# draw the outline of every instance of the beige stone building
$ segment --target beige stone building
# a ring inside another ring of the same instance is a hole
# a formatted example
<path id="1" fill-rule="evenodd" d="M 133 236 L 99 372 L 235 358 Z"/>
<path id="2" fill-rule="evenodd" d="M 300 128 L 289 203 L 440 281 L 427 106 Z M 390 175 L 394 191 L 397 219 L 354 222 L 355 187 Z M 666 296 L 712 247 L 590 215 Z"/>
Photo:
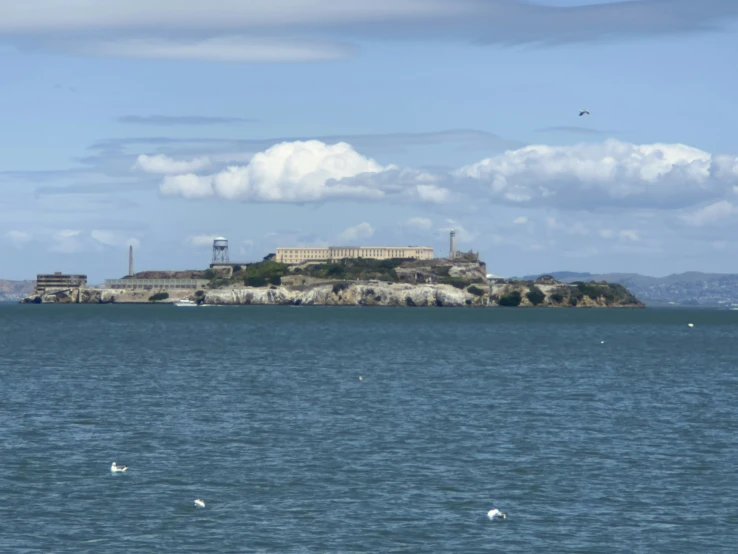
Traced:
<path id="1" fill-rule="evenodd" d="M 434 258 L 434 252 L 432 247 L 418 246 L 396 247 L 386 246 L 333 246 L 329 247 L 277 247 L 275 258 L 277 262 L 288 264 L 298 264 L 311 261 L 322 262 L 333 262 L 345 259 L 367 258 L 372 259 L 408 259 L 429 260 Z"/>

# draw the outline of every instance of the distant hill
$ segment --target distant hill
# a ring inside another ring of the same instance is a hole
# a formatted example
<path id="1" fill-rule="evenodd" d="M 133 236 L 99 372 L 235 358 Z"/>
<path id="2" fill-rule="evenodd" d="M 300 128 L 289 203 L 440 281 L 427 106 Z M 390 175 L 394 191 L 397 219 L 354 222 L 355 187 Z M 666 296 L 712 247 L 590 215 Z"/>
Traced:
<path id="1" fill-rule="evenodd" d="M 0 280 L 0 302 L 18 302 L 22 298 L 32 293 L 35 285 L 35 281 L 22 281 Z"/>
<path id="2" fill-rule="evenodd" d="M 675 274 L 660 278 L 631 273 L 596 274 L 577 272 L 562 271 L 547 273 L 558 280 L 569 283 L 576 281 L 604 281 L 622 284 L 646 304 L 652 306 L 665 306 L 669 305 L 715 307 L 725 307 L 738 306 L 738 274 L 722 274 L 695 272 Z M 527 280 L 532 280 L 543 274 L 523 276 Z"/>

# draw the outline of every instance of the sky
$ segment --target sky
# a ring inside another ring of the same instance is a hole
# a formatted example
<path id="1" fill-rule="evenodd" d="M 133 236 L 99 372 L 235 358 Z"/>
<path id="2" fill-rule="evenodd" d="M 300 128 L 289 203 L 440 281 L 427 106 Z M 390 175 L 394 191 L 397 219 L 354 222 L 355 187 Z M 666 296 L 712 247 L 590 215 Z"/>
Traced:
<path id="1" fill-rule="evenodd" d="M 278 246 L 347 245 L 426 245 L 446 256 L 449 229 L 457 229 L 457 249 L 478 251 L 492 274 L 508 276 L 558 271 L 635 272 L 657 277 L 691 270 L 738 274 L 738 165 L 737 102 L 738 78 L 731 60 L 738 47 L 738 3 L 733 0 L 371 0 L 155 0 L 102 3 L 92 0 L 0 2 L 0 279 L 32 279 L 45 272 L 87 273 L 92 284 L 128 273 L 128 245 L 134 245 L 135 271 L 204 268 L 210 262 L 213 237 L 229 239 L 231 261 L 258 261 Z"/>

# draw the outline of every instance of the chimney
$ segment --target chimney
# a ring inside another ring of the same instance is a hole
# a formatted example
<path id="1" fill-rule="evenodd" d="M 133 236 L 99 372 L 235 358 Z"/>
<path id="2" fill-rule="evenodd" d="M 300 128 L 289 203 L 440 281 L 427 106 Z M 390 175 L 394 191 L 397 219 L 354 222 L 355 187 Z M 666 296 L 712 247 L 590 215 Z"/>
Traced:
<path id="1" fill-rule="evenodd" d="M 129 247 L 129 269 L 128 273 L 129 277 L 134 275 L 133 266 L 133 248 L 131 244 Z"/>
<path id="2" fill-rule="evenodd" d="M 453 228 L 450 232 L 450 246 L 449 259 L 453 261 L 456 257 L 456 249 L 455 238 L 456 232 Z"/>

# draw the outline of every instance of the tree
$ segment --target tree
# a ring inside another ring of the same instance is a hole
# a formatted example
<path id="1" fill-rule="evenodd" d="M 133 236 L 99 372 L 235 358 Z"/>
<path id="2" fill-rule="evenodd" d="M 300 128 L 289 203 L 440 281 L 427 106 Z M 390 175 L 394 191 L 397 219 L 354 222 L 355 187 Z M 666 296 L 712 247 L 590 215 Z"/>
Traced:
<path id="1" fill-rule="evenodd" d="M 545 299 L 545 294 L 537 286 L 533 285 L 529 287 L 529 292 L 527 292 L 526 297 L 534 306 L 541 304 Z"/>
<path id="2" fill-rule="evenodd" d="M 521 293 L 518 291 L 513 291 L 501 296 L 498 302 L 500 306 L 513 307 L 519 306 L 522 300 Z"/>

